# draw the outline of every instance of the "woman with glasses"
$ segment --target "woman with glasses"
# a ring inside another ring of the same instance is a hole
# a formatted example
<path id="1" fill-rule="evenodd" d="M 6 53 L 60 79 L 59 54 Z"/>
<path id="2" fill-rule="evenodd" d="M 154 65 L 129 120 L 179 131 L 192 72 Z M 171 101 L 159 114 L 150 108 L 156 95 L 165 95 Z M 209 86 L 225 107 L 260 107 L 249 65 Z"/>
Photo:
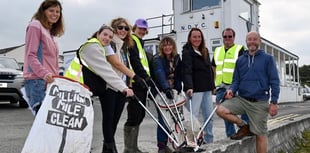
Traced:
<path id="1" fill-rule="evenodd" d="M 111 44 L 112 50 L 107 50 L 106 55 L 108 61 L 112 66 L 115 71 L 122 80 L 129 86 L 130 80 L 133 79 L 138 82 L 142 79 L 134 73 L 129 69 L 128 52 L 128 48 L 133 46 L 134 43 L 130 35 L 131 35 L 130 30 L 130 26 L 126 19 L 122 18 L 117 18 L 112 20 L 111 25 L 113 29 L 114 35 Z M 102 112 L 102 127 L 104 139 L 103 147 L 102 152 L 105 153 L 117 153 L 117 148 L 116 148 L 114 136 L 117 128 L 117 125 L 121 116 L 126 100 L 126 96 L 121 92 L 116 90 L 112 87 L 108 86 L 107 90 L 104 94 L 104 99 L 101 104 Z"/>
<path id="2" fill-rule="evenodd" d="M 85 43 L 80 47 L 78 56 L 77 56 L 80 60 L 80 64 L 83 64 L 82 71 L 83 77 L 82 79 L 84 82 L 90 89 L 93 93 L 93 96 L 98 96 L 102 107 L 102 113 L 104 125 L 103 129 L 104 133 L 104 136 L 109 136 L 105 129 L 111 129 L 112 136 L 105 139 L 112 141 L 102 149 L 106 149 L 102 152 L 110 152 L 117 153 L 114 141 L 114 136 L 115 130 L 112 128 L 116 127 L 120 114 L 116 120 L 116 115 L 114 110 L 110 109 L 108 104 L 113 104 L 118 103 L 113 99 L 107 96 L 107 94 L 113 91 L 116 95 L 116 93 L 124 99 L 127 97 L 133 96 L 133 92 L 126 84 L 123 80 L 111 65 L 110 62 L 109 55 L 114 52 L 110 44 L 114 36 L 113 29 L 107 25 L 103 25 L 98 31 L 93 34 L 91 38 Z M 73 60 L 65 74 L 65 76 L 73 79 L 77 73 L 77 68 L 75 60 Z M 122 109 L 117 113 L 121 114 Z M 111 97 L 113 96 L 115 99 L 115 96 L 111 94 Z M 107 116 L 111 114 L 112 111 L 112 116 Z M 107 117 L 110 117 L 108 121 Z M 104 128 L 106 124 L 106 128 Z M 77 79 L 81 80 L 80 78 Z M 109 149 L 106 148 L 109 147 Z"/>

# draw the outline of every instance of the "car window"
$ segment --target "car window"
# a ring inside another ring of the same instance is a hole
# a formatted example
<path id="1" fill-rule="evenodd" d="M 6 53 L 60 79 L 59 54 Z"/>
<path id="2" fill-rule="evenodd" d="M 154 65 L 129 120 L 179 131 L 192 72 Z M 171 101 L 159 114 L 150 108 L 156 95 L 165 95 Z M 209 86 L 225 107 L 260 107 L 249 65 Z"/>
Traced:
<path id="1" fill-rule="evenodd" d="M 0 58 L 0 67 L 7 68 L 15 69 L 19 69 L 19 66 L 15 60 L 16 59 L 10 58 Z"/>

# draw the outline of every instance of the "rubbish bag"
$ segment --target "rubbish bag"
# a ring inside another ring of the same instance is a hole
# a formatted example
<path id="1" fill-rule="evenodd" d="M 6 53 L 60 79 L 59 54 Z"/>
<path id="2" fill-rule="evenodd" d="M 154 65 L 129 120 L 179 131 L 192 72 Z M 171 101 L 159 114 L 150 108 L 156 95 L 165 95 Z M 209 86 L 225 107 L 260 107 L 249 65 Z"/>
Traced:
<path id="1" fill-rule="evenodd" d="M 91 98 L 92 93 L 88 89 L 87 87 L 77 82 L 61 77 L 56 77 L 53 83 L 48 84 L 45 97 L 39 110 L 36 116 L 21 153 L 85 153 L 90 152 L 91 147 L 93 124 L 94 113 Z"/>
<path id="2" fill-rule="evenodd" d="M 171 91 L 173 91 L 174 97 L 174 101 L 168 98 L 167 98 L 165 93 L 161 92 L 161 95 L 159 94 L 156 95 L 155 100 L 158 104 L 160 108 L 167 109 L 168 109 L 169 106 L 172 109 L 176 107 L 174 106 L 180 107 L 178 106 L 182 106 L 184 105 L 186 101 L 186 97 L 185 97 L 184 93 L 177 94 L 179 93 L 174 89 Z M 164 101 L 161 96 L 165 99 L 165 103 Z"/>

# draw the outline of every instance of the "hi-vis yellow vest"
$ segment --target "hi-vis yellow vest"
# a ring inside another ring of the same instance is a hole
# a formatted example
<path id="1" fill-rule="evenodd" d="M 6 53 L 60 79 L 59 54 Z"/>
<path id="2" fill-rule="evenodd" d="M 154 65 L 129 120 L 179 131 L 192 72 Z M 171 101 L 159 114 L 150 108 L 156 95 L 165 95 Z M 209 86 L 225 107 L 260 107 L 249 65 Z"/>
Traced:
<path id="1" fill-rule="evenodd" d="M 216 66 L 216 76 L 215 85 L 218 86 L 223 83 L 228 84 L 232 84 L 233 74 L 236 62 L 239 52 L 242 47 L 242 45 L 236 45 L 236 44 L 233 46 L 226 52 L 224 46 L 218 47 L 215 50 L 214 55 L 214 59 Z"/>
<path id="2" fill-rule="evenodd" d="M 82 58 L 80 55 L 80 57 L 81 61 L 79 60 L 77 56 L 75 56 L 73 60 L 71 62 L 67 70 L 66 71 L 64 76 L 71 79 L 79 82 L 83 84 L 84 84 L 84 82 L 82 70 L 82 64 L 85 66 L 90 70 L 95 73 L 92 69 L 88 67 L 88 66 Z M 78 52 L 80 53 L 85 47 L 92 43 L 97 43 L 104 49 L 103 53 L 105 57 L 105 50 L 104 45 L 103 47 L 101 43 L 97 38 L 93 38 L 91 39 L 90 39 L 85 43 L 81 46 Z M 81 64 L 80 64 L 80 62 L 83 63 Z"/>
<path id="3" fill-rule="evenodd" d="M 144 48 L 143 48 L 141 43 L 138 37 L 134 35 L 131 35 L 134 41 L 136 42 L 139 53 L 139 55 L 140 61 L 144 69 L 150 77 L 150 70 L 146 54 Z M 133 71 L 132 67 L 130 65 L 130 69 Z"/>

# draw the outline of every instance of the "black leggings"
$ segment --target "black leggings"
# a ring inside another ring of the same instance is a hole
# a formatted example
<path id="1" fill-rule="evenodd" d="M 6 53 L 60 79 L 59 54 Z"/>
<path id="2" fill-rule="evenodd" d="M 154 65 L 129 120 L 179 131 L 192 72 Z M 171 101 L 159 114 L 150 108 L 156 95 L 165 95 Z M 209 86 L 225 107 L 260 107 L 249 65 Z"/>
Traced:
<path id="1" fill-rule="evenodd" d="M 126 98 L 124 94 L 120 92 L 115 92 L 114 90 L 108 89 L 107 90 L 101 98 L 101 96 L 99 97 L 101 105 L 102 111 L 102 127 L 104 139 L 105 144 L 106 143 L 111 143 L 115 142 L 114 136 L 117 128 L 117 125 L 120 119 L 125 103 Z"/>
<path id="2" fill-rule="evenodd" d="M 127 120 L 125 124 L 125 126 L 137 126 L 141 124 L 145 116 L 145 111 L 144 109 L 139 103 L 136 99 L 131 99 L 128 104 L 127 107 Z M 143 104 L 145 107 L 146 101 L 146 93 L 147 93 L 146 89 L 137 88 L 133 88 L 133 90 L 135 94 Z"/>

